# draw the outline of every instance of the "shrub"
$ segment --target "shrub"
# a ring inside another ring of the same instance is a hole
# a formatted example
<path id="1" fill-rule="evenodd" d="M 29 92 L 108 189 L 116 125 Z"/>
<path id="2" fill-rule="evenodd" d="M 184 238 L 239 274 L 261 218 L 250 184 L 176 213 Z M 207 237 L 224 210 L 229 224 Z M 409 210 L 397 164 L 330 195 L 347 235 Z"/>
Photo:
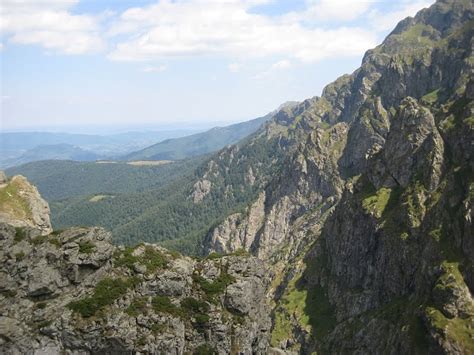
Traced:
<path id="1" fill-rule="evenodd" d="M 15 254 L 15 259 L 18 261 L 20 261 L 24 259 L 25 253 L 22 251 L 19 252 Z"/>
<path id="2" fill-rule="evenodd" d="M 218 278 L 212 282 L 209 281 L 199 275 L 194 275 L 193 277 L 194 281 L 198 284 L 208 297 L 212 298 L 215 296 L 224 292 L 227 286 L 235 282 L 235 278 L 229 274 L 228 274 L 226 270 L 222 270 Z"/>
<path id="3" fill-rule="evenodd" d="M 152 306 L 155 312 L 160 313 L 167 313 L 173 315 L 173 316 L 177 316 L 181 314 L 180 309 L 174 305 L 171 301 L 169 297 L 165 296 L 156 296 L 152 298 Z"/>
<path id="4" fill-rule="evenodd" d="M 205 302 L 199 300 L 192 297 L 187 297 L 182 300 L 181 305 L 182 308 L 192 314 L 202 313 L 206 313 L 210 310 L 210 306 Z"/>
<path id="5" fill-rule="evenodd" d="M 217 351 L 210 345 L 206 343 L 204 344 L 202 344 L 195 349 L 193 353 L 193 355 L 216 355 L 217 353 Z"/>
<path id="6" fill-rule="evenodd" d="M 147 304 L 147 298 L 145 297 L 138 297 L 140 298 L 135 298 L 127 308 L 125 311 L 129 316 L 135 317 L 145 312 Z"/>
<path id="7" fill-rule="evenodd" d="M 125 279 L 119 278 L 115 279 L 109 278 L 105 278 L 98 283 L 95 288 L 92 296 L 84 298 L 82 300 L 70 302 L 67 306 L 71 310 L 80 314 L 84 317 L 90 317 L 97 313 L 96 312 L 113 303 L 127 292 L 128 289 L 134 287 L 139 282 L 138 279 L 132 278 Z"/>
<path id="8" fill-rule="evenodd" d="M 15 227 L 15 231 L 14 242 L 16 243 L 20 242 L 26 238 L 27 236 L 25 229 L 21 227 Z"/>
<path id="9" fill-rule="evenodd" d="M 206 258 L 206 259 L 213 260 L 221 258 L 224 256 L 223 254 L 215 252 L 213 252 L 209 254 Z"/>
<path id="10" fill-rule="evenodd" d="M 36 246 L 44 243 L 48 240 L 48 236 L 42 235 L 35 237 L 30 240 L 31 244 L 35 245 Z"/>
<path id="11" fill-rule="evenodd" d="M 89 240 L 85 240 L 87 241 L 83 241 L 79 242 L 79 251 L 80 253 L 89 254 L 93 253 L 96 249 L 96 245 L 91 241 Z"/>
<path id="12" fill-rule="evenodd" d="M 186 297 L 181 303 L 182 310 L 183 312 L 183 316 L 190 318 L 194 318 L 194 324 L 200 331 L 208 323 L 210 318 L 207 313 L 209 312 L 210 308 L 209 304 L 203 301 L 198 300 L 192 297 Z"/>
<path id="13" fill-rule="evenodd" d="M 133 253 L 137 247 L 128 247 L 122 252 L 119 251 L 114 255 L 115 259 L 114 265 L 119 267 L 123 266 L 133 270 L 133 265 L 138 262 L 146 266 L 148 272 L 153 272 L 160 268 L 166 268 L 168 264 L 168 259 L 166 255 L 160 251 L 151 246 L 146 246 L 143 254 L 138 256 L 134 256 Z"/>

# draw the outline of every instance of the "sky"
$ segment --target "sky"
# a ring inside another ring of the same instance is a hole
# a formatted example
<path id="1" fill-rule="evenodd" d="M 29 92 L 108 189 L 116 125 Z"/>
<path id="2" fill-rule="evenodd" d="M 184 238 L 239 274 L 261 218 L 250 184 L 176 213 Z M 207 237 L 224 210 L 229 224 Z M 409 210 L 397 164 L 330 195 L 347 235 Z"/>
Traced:
<path id="1" fill-rule="evenodd" d="M 60 130 L 73 132 L 86 128 L 90 130 L 105 128 L 186 128 L 217 124 L 223 125 L 263 116 L 287 101 L 300 101 L 320 94 L 324 86 L 343 74 L 352 72 L 359 66 L 364 52 L 381 42 L 400 20 L 431 4 L 432 0 L 218 0 L 1 0 L 0 5 L 0 44 L 1 86 L 0 131 L 31 130 Z"/>

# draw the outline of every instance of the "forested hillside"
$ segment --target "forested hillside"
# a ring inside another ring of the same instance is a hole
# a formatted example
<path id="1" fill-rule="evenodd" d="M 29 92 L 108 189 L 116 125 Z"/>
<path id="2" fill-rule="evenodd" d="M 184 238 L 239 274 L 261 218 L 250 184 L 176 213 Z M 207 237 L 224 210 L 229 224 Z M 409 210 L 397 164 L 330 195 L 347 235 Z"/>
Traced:
<path id="1" fill-rule="evenodd" d="M 78 224 L 106 226 L 112 232 L 115 243 L 135 244 L 150 241 L 205 258 L 183 258 L 151 244 L 115 248 L 110 245 L 107 233 L 100 229 L 75 228 L 36 239 L 33 231 L 0 226 L 3 230 L 5 290 L 0 299 L 10 317 L 0 317 L 5 329 L 14 329 L 3 338 L 15 350 L 31 344 L 31 338 L 17 334 L 33 334 L 45 342 L 32 345 L 43 349 L 52 342 L 60 350 L 84 348 L 91 353 L 113 346 L 117 350 L 184 353 L 188 348 L 197 353 L 316 354 L 474 354 L 474 76 L 474 8 L 471 0 L 438 0 L 435 4 L 400 22 L 380 45 L 366 53 L 359 68 L 326 86 L 321 95 L 276 111 L 265 125 L 242 141 L 198 161 L 187 162 L 177 176 L 174 163 L 162 166 L 170 175 L 159 186 L 119 194 L 82 197 L 52 203 L 55 228 Z M 17 304 L 13 285 L 19 285 L 22 305 Z M 53 318 L 55 309 L 61 309 L 65 316 Z M 101 274 L 111 276 L 99 281 L 97 270 L 103 268 Z M 77 298 L 78 286 L 87 288 Z M 19 244 L 28 254 L 18 253 Z"/>
<path id="2" fill-rule="evenodd" d="M 88 198 L 96 194 L 104 193 L 109 194 L 118 194 L 143 191 L 150 189 L 156 189 L 169 182 L 192 171 L 200 163 L 199 158 L 192 161 L 169 162 L 159 165 L 134 165 L 121 162 L 81 162 L 56 160 L 32 162 L 18 167 L 11 168 L 6 170 L 7 175 L 24 175 L 37 186 L 41 193 L 49 202 L 71 198 L 83 197 Z"/>
<path id="3" fill-rule="evenodd" d="M 248 121 L 223 127 L 216 127 L 204 132 L 195 134 L 180 138 L 169 139 L 138 151 L 123 156 L 121 160 L 178 160 L 210 153 L 217 151 L 227 145 L 234 144 L 258 130 L 267 120 L 271 118 L 272 114 L 268 115 Z"/>

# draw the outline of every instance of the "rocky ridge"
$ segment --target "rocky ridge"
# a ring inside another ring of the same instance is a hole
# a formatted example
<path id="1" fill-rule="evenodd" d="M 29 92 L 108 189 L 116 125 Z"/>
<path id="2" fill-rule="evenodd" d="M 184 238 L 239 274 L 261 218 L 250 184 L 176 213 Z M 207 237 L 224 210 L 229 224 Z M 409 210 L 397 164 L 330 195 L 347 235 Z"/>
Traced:
<path id="1" fill-rule="evenodd" d="M 474 349 L 472 244 L 473 138 L 473 7 L 471 2 L 444 0 L 402 21 L 380 46 L 367 52 L 360 68 L 351 75 L 345 75 L 326 87 L 321 98 L 316 97 L 279 112 L 260 135 L 277 140 L 285 154 L 280 160 L 279 174 L 267 181 L 258 199 L 241 213 L 233 214 L 209 233 L 204 244 L 206 251 L 230 252 L 244 245 L 253 254 L 274 264 L 276 274 L 271 293 L 274 301 L 272 345 L 286 351 L 336 353 L 363 351 L 379 353 L 469 353 Z"/>
<path id="2" fill-rule="evenodd" d="M 100 296 L 101 289 L 108 287 L 97 278 L 93 286 L 77 286 L 84 297 L 69 299 L 62 309 L 66 316 L 96 322 L 97 315 L 103 317 L 86 330 L 94 335 L 86 339 L 84 328 L 72 334 L 86 352 L 101 351 L 119 344 L 118 350 L 178 352 L 215 349 L 221 353 L 408 353 L 462 354 L 474 352 L 473 264 L 474 248 L 472 235 L 474 82 L 473 77 L 473 7 L 471 1 L 441 0 L 413 17 L 403 20 L 380 46 L 367 52 L 359 69 L 327 86 L 322 95 L 281 109 L 261 130 L 239 144 L 223 149 L 197 171 L 197 178 L 189 192 L 189 200 L 198 206 L 217 198 L 234 197 L 247 204 L 210 229 L 203 243 L 204 252 L 210 255 L 206 261 L 178 258 L 192 264 L 192 285 L 185 290 L 199 301 L 190 303 L 172 291 L 167 278 L 168 272 L 160 261 L 150 276 L 159 281 L 152 285 L 148 279 L 148 265 L 143 253 L 160 253 L 172 265 L 173 256 L 166 251 L 150 245 L 119 251 L 99 269 L 115 280 L 120 277 L 126 290 L 110 304 L 90 315 L 90 298 Z M 136 308 L 145 310 L 146 317 L 152 317 L 151 308 L 167 315 L 168 329 L 179 341 L 170 346 L 164 338 L 167 333 L 160 326 L 156 334 L 149 330 L 150 321 L 141 329 L 138 316 L 124 315 L 125 305 L 133 315 Z M 46 338 L 33 328 L 27 328 L 28 337 L 11 340 L 11 333 L 2 337 L 13 348 L 36 336 L 57 346 L 68 344 L 60 326 L 59 331 Z M 22 289 L 21 302 L 33 307 L 29 288 L 16 269 L 4 271 Z M 6 321 L 27 319 L 27 315 L 19 313 L 18 301 L 4 298 L 4 309 L 12 314 Z M 201 315 L 214 310 L 221 316 L 208 319 L 206 337 L 200 331 Z M 244 325 L 237 351 L 229 341 L 242 320 Z M 241 274 L 232 272 L 234 262 L 257 264 Z M 5 250 L 14 251 L 15 236 L 12 228 L 5 238 Z M 114 327 L 115 319 L 136 319 L 137 326 Z M 209 294 L 216 282 L 227 291 L 215 300 Z M 61 234 L 61 251 L 70 240 Z M 249 303 L 257 308 L 247 312 L 248 297 L 256 296 Z M 182 309 L 188 309 L 191 318 L 182 318 Z M 53 294 L 69 294 L 58 290 L 45 287 Z M 221 320 L 228 311 L 233 315 L 232 320 Z M 242 248 L 257 257 L 243 256 Z M 122 329 L 133 329 L 124 336 Z M 266 272 L 269 264 L 274 275 Z"/>
<path id="3" fill-rule="evenodd" d="M 150 244 L 143 244 L 133 248 L 116 247 L 111 244 L 111 234 L 100 228 L 75 228 L 42 236 L 38 229 L 13 227 L 7 224 L 0 224 L 0 343 L 3 353 L 20 354 L 159 353 L 173 354 L 194 353 L 202 354 L 265 353 L 268 347 L 271 325 L 268 307 L 265 302 L 265 293 L 272 274 L 261 261 L 244 253 L 223 257 L 211 256 L 203 260 L 184 257 Z"/>

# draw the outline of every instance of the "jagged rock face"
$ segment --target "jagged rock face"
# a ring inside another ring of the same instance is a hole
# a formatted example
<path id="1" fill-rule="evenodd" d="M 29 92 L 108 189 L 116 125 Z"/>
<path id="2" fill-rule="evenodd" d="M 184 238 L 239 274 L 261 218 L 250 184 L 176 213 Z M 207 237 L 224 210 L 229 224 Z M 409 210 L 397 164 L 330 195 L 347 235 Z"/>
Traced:
<path id="1" fill-rule="evenodd" d="M 52 230 L 49 213 L 50 212 L 48 203 L 41 197 L 36 187 L 30 184 L 25 177 L 18 175 L 8 180 L 2 171 L 0 178 L 0 222 L 5 222 L 18 227 L 25 227 L 27 226 L 39 229 L 43 235 L 50 234 Z"/>
<path id="2" fill-rule="evenodd" d="M 60 243 L 29 249 L 27 240 L 15 242 L 12 229 L 4 228 L 2 284 L 6 285 L 2 302 L 1 338 L 9 349 L 70 349 L 77 352 L 128 351 L 178 353 L 193 351 L 205 343 L 221 353 L 280 353 L 286 352 L 313 353 L 473 353 L 474 240 L 472 236 L 474 83 L 471 76 L 474 64 L 472 30 L 473 8 L 469 1 L 442 0 L 416 16 L 402 21 L 380 46 L 366 53 L 361 68 L 327 86 L 321 96 L 281 109 L 265 127 L 241 144 L 221 150 L 197 174 L 188 197 L 200 205 L 218 196 L 253 201 L 243 210 L 235 211 L 209 232 L 203 246 L 206 252 L 232 253 L 244 248 L 271 265 L 276 274 L 272 275 L 263 262 L 240 254 L 198 261 L 188 258 L 175 258 L 164 250 L 148 245 L 131 250 L 111 250 L 90 235 L 102 234 L 97 230 L 76 239 L 77 229 L 58 236 Z M 106 281 L 115 280 L 118 296 L 109 303 L 99 297 L 102 289 L 111 287 Z M 41 322 L 57 308 L 63 316 L 44 327 Z M 267 294 L 273 301 L 271 337 L 270 341 L 269 310 L 264 301 Z M 106 304 L 98 310 L 91 306 L 91 297 Z M 7 298 L 16 286 L 20 290 L 16 299 Z M 17 261 L 23 251 L 32 261 Z M 46 271 L 42 278 L 36 264 Z M 37 306 L 38 299 L 47 304 Z"/>
<path id="3" fill-rule="evenodd" d="M 474 347 L 472 291 L 474 287 L 472 222 L 473 160 L 473 41 L 472 33 L 473 7 L 471 2 L 444 0 L 401 22 L 380 46 L 366 53 L 360 69 L 335 81 L 324 89 L 322 98 L 313 98 L 276 114 L 271 131 L 272 137 L 279 135 L 286 140 L 288 148 L 280 174 L 271 179 L 265 189 L 265 215 L 259 211 L 255 236 L 246 235 L 245 240 L 253 240 L 249 250 L 260 258 L 272 261 L 280 274 L 270 294 L 275 298 L 272 346 L 291 351 L 341 353 L 358 351 L 372 353 L 420 353 L 427 349 L 433 353 L 471 353 Z M 238 242 L 252 215 L 247 212 L 234 215 L 212 230 L 207 241 L 207 250 L 227 252 L 249 245 Z"/>
<path id="4" fill-rule="evenodd" d="M 219 353 L 265 354 L 268 346 L 270 326 L 269 310 L 265 302 L 265 295 L 271 275 L 261 261 L 249 256 L 231 256 L 200 261 L 172 254 L 164 249 L 151 245 L 144 245 L 134 248 L 116 248 L 111 243 L 111 235 L 100 228 L 73 228 L 60 233 L 43 236 L 35 229 L 16 229 L 6 224 L 0 224 L 0 345 L 3 353 L 60 353 L 81 354 L 104 353 L 154 353 L 181 354 L 205 349 Z"/>

